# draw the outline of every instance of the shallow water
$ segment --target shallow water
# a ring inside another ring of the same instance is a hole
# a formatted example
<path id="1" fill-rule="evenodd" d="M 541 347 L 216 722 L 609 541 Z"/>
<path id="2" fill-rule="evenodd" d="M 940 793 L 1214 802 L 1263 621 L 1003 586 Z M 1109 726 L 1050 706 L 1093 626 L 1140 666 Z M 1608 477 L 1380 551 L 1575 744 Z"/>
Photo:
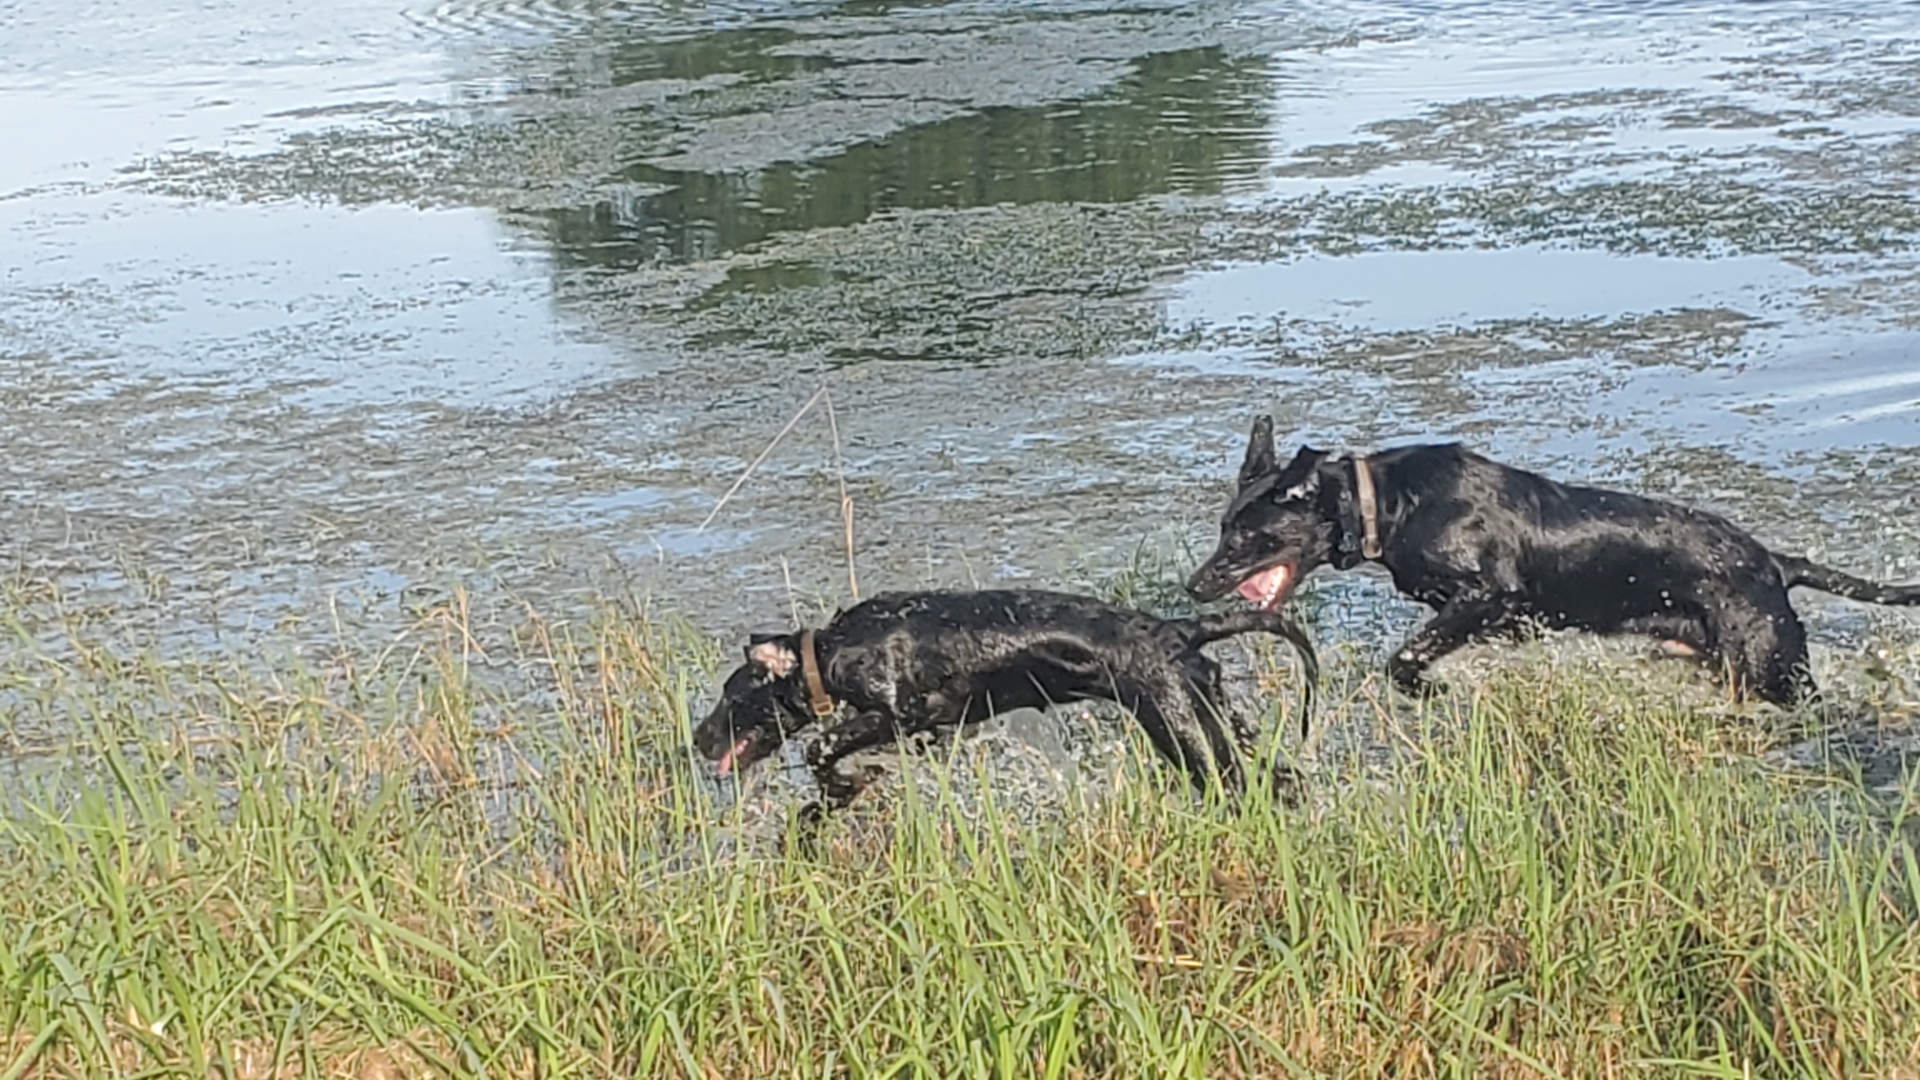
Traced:
<path id="1" fill-rule="evenodd" d="M 53 609 L 190 650 L 387 634 L 464 587 L 485 626 L 634 595 L 729 638 L 847 596 L 839 482 L 851 497 L 861 588 L 1096 581 L 1141 547 L 1204 546 L 1248 422 L 1272 410 L 1289 440 L 1359 448 L 1415 438 L 1463 438 L 1515 464 L 1682 498 L 1726 512 L 1772 543 L 1875 576 L 1920 577 L 1920 5 L 1883 3 L 1203 4 L 376 2 L 312 5 L 111 0 L 56 12 L 10 7 L 0 77 L 1 558 L 16 580 L 41 583 L 26 624 L 55 637 Z M 1912 619 L 1804 597 L 1821 641 L 1920 634 Z M 1330 629 L 1377 647 L 1413 617 L 1357 615 L 1388 590 L 1364 576 Z M 704 529 L 721 494 L 821 385 L 832 402 L 805 417 Z"/>

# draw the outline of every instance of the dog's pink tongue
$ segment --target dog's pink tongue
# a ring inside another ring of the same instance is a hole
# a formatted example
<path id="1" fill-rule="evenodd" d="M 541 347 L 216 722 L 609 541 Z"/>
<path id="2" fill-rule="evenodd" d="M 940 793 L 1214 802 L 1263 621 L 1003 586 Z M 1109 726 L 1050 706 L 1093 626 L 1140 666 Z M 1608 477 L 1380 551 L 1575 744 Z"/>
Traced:
<path id="1" fill-rule="evenodd" d="M 1237 591 L 1243 598 L 1258 607 L 1271 610 L 1277 608 L 1285 602 L 1290 591 L 1289 583 L 1290 567 L 1285 564 L 1278 564 L 1247 579 L 1238 586 Z"/>
<path id="2" fill-rule="evenodd" d="M 748 742 L 747 738 L 742 738 L 732 745 L 717 763 L 716 768 L 716 776 L 723 778 L 729 775 L 736 757 L 746 749 Z"/>

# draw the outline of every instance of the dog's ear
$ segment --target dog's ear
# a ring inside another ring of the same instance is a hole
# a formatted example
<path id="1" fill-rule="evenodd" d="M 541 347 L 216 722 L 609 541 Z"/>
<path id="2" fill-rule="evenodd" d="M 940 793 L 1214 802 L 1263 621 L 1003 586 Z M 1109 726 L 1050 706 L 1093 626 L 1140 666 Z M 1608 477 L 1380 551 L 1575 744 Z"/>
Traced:
<path id="1" fill-rule="evenodd" d="M 1275 470 L 1276 454 L 1273 432 L 1273 422 L 1269 415 L 1261 415 L 1253 424 L 1244 460 L 1239 472 L 1238 485 L 1243 488 L 1255 480 Z"/>
<path id="2" fill-rule="evenodd" d="M 746 659 L 775 678 L 784 677 L 792 673 L 799 662 L 791 635 L 754 634 L 745 651 Z"/>
<path id="3" fill-rule="evenodd" d="M 1286 466 L 1280 470 L 1273 485 L 1279 501 L 1288 501 L 1311 497 L 1319 489 L 1320 477 L 1318 466 L 1328 456 L 1328 452 L 1304 445 Z"/>

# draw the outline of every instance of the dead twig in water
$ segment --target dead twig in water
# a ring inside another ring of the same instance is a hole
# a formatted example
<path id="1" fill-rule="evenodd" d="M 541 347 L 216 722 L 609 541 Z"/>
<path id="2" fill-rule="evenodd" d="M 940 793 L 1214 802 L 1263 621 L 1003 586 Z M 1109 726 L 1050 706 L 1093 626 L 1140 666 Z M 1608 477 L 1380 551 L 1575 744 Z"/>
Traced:
<path id="1" fill-rule="evenodd" d="M 829 393 L 825 399 L 834 448 L 834 461 L 840 497 L 840 508 L 844 526 L 845 548 L 850 595 L 853 601 L 858 602 L 860 598 L 855 567 L 853 512 L 853 503 L 847 491 L 840 439 L 837 427 L 837 419 L 831 397 Z"/>
<path id="2" fill-rule="evenodd" d="M 699 526 L 696 532 L 703 532 L 726 504 L 779 443 L 827 392 L 823 385 L 774 437 L 752 462 L 746 468 Z"/>

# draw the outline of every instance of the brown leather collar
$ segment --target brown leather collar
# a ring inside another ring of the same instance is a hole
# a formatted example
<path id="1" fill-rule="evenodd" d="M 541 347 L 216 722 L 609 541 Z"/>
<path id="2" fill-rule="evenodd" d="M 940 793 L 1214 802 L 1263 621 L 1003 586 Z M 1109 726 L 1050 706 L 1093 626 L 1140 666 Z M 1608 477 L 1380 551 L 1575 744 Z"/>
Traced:
<path id="1" fill-rule="evenodd" d="M 823 718 L 833 713 L 835 706 L 833 699 L 825 689 L 815 649 L 815 630 L 809 629 L 801 631 L 799 641 L 800 662 L 804 681 L 808 691 L 810 707 L 815 716 Z"/>
<path id="2" fill-rule="evenodd" d="M 1381 556 L 1382 548 L 1379 532 L 1377 498 L 1369 463 L 1364 455 L 1354 455 L 1352 459 L 1355 472 L 1356 496 L 1363 527 L 1362 554 L 1365 559 L 1376 562 Z"/>

